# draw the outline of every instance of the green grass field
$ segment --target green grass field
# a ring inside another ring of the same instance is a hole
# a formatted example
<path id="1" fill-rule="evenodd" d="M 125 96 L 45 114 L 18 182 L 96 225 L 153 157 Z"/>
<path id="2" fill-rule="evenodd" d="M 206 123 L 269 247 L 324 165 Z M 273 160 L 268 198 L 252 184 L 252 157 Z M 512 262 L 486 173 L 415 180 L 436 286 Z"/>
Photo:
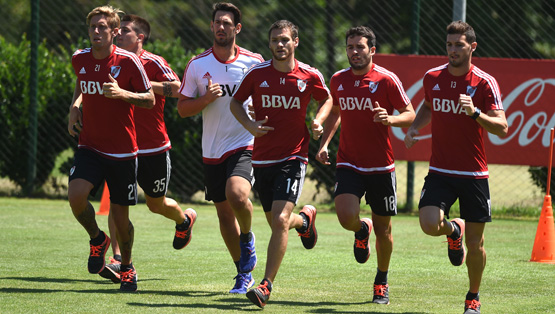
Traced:
<path id="1" fill-rule="evenodd" d="M 172 246 L 174 223 L 150 212 L 143 203 L 131 209 L 131 215 L 135 228 L 134 262 L 139 276 L 139 292 L 130 294 L 120 293 L 118 285 L 87 272 L 88 241 L 86 233 L 73 217 L 67 201 L 0 198 L 0 313 L 137 313 L 142 312 L 185 313 L 241 312 L 260 311 L 243 295 L 231 295 L 227 293 L 234 283 L 234 266 L 220 236 L 215 209 L 210 205 L 193 205 L 198 214 L 191 243 L 184 250 L 175 251 Z M 398 216 L 393 219 L 394 247 L 389 278 L 391 305 L 372 305 L 372 286 L 376 268 L 375 254 L 364 264 L 357 264 L 352 254 L 353 234 L 342 229 L 333 213 L 323 208 L 316 219 L 319 236 L 318 245 L 312 250 L 304 250 L 295 231 L 291 230 L 288 250 L 276 280 L 269 303 L 263 311 L 270 313 L 462 313 L 468 283 L 465 266 L 453 267 L 449 262 L 443 237 L 434 238 L 424 235 L 415 216 Z M 555 265 L 529 262 L 538 221 L 503 220 L 497 219 L 486 227 L 486 246 L 488 260 L 481 291 L 482 313 L 555 313 Z M 266 251 L 270 233 L 261 208 L 255 207 L 253 230 L 256 235 L 259 264 L 253 273 L 257 283 L 262 279 L 266 258 Z M 107 231 L 106 216 L 96 216 L 101 228 Z M 369 240 L 374 243 L 373 234 Z"/>

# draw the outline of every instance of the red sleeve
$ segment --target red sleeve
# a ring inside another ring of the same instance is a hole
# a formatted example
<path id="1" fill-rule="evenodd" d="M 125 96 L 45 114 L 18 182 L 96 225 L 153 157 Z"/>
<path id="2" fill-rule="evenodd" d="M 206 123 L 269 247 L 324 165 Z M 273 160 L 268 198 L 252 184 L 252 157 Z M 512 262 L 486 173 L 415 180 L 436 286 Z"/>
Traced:
<path id="1" fill-rule="evenodd" d="M 249 71 L 243 78 L 236 92 L 234 93 L 233 98 L 240 102 L 243 102 L 247 100 L 249 96 L 250 96 L 254 93 L 254 89 L 253 80 L 254 73 L 253 71 Z"/>
<path id="2" fill-rule="evenodd" d="M 312 96 L 316 101 L 320 101 L 326 99 L 329 95 L 329 90 L 325 84 L 324 78 L 323 77 L 321 73 L 317 70 L 316 69 L 316 74 L 315 72 L 313 76 L 314 84 L 314 90 L 312 94 Z"/>

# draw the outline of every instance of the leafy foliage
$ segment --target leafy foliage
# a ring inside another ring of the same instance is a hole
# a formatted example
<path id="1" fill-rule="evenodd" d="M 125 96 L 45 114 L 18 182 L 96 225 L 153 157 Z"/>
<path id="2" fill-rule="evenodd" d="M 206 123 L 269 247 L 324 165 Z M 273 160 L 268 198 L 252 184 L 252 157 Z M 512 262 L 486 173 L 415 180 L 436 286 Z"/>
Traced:
<path id="1" fill-rule="evenodd" d="M 547 191 L 547 184 L 548 168 L 546 167 L 530 167 L 528 170 L 534 183 L 535 184 L 542 189 L 543 192 Z M 553 179 L 553 176 L 555 168 L 552 168 L 552 174 L 550 188 L 550 195 L 553 196 L 555 195 L 555 179 Z"/>
<path id="2" fill-rule="evenodd" d="M 20 42 L 16 44 L 6 42 L 2 36 L 0 38 L 0 94 L 2 101 L 0 109 L 0 129 L 4 130 L 0 135 L 0 141 L 4 146 L 2 158 L 0 165 L 0 175 L 8 177 L 19 185 L 24 186 L 27 182 L 27 168 L 29 147 L 24 143 L 29 143 L 30 113 L 31 106 L 29 97 L 30 93 L 30 41 L 23 36 Z M 41 186 L 47 179 L 53 167 L 55 158 L 59 153 L 73 143 L 72 139 L 66 134 L 67 106 L 62 105 L 71 99 L 73 88 L 72 68 L 67 59 L 46 48 L 45 40 L 38 47 L 39 58 L 38 63 L 38 83 L 37 114 L 38 118 L 37 157 L 41 159 L 37 165 L 35 187 Z M 54 141 L 58 145 L 51 145 Z"/>

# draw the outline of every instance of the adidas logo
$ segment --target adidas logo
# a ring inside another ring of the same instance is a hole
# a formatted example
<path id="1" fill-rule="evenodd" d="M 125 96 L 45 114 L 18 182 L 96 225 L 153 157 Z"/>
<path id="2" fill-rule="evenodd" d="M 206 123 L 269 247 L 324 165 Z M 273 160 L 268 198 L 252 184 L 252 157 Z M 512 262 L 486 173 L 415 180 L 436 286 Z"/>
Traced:
<path id="1" fill-rule="evenodd" d="M 79 74 L 86 74 L 86 72 L 83 66 L 79 72 Z"/>
<path id="2" fill-rule="evenodd" d="M 341 83 L 337 90 L 338 91 L 343 91 L 344 89 Z"/>
<path id="3" fill-rule="evenodd" d="M 269 87 L 268 83 L 265 81 L 262 83 L 261 83 L 259 87 Z"/>
<path id="4" fill-rule="evenodd" d="M 437 83 L 433 88 L 432 90 L 437 91 L 441 90 L 440 89 L 439 85 Z"/>
<path id="5" fill-rule="evenodd" d="M 204 78 L 209 79 L 213 78 L 212 77 L 209 72 L 206 72 L 203 77 Z"/>

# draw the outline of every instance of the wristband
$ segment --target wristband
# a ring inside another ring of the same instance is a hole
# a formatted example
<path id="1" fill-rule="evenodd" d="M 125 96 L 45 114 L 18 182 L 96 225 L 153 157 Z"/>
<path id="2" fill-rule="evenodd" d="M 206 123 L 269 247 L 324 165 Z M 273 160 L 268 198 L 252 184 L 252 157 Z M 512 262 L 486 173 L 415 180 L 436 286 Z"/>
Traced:
<path id="1" fill-rule="evenodd" d="M 475 107 L 475 111 L 473 115 L 470 117 L 475 120 L 480 116 L 481 112 L 481 110 L 479 108 Z"/>

